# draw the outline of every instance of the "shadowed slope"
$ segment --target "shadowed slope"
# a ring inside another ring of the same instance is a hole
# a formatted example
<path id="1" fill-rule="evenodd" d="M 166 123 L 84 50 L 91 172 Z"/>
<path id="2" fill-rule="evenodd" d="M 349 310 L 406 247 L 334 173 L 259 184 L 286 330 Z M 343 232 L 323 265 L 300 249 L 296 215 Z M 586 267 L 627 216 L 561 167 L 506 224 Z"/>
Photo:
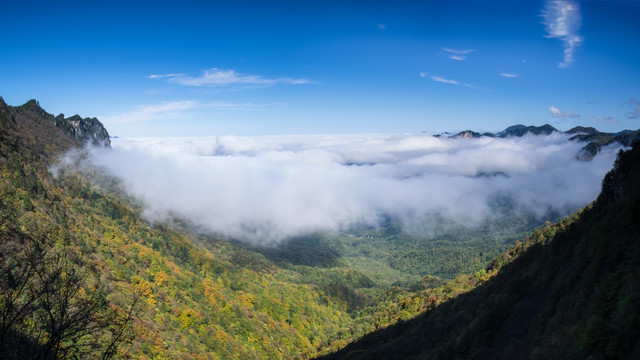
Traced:
<path id="1" fill-rule="evenodd" d="M 441 359 L 471 358 L 515 359 L 559 358 L 566 359 L 603 358 L 636 358 L 640 356 L 639 331 L 636 325 L 640 320 L 640 224 L 637 220 L 640 213 L 640 146 L 636 143 L 632 150 L 620 154 L 613 170 L 605 177 L 601 194 L 593 206 L 574 218 L 540 232 L 512 250 L 521 253 L 515 260 L 504 266 L 494 278 L 470 292 L 462 295 L 414 319 L 368 335 L 325 359 L 395 359 L 418 358 Z M 496 259 L 494 266 L 499 265 L 502 259 Z"/>

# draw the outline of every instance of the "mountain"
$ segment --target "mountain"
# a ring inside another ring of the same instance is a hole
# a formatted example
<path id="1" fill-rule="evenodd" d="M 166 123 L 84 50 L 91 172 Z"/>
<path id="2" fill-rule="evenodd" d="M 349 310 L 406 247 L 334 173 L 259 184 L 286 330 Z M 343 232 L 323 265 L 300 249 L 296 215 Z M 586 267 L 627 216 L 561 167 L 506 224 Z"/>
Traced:
<path id="1" fill-rule="evenodd" d="M 589 127 L 577 126 L 573 128 L 565 132 L 565 133 L 570 134 L 589 134 L 587 135 L 598 133 L 599 131 L 592 127 Z"/>
<path id="2" fill-rule="evenodd" d="M 507 137 L 512 136 L 519 137 L 523 136 L 527 134 L 540 135 L 547 135 L 559 130 L 548 124 L 538 127 L 537 126 L 533 126 L 517 125 L 511 126 L 500 132 L 496 135 L 500 137 Z"/>
<path id="3" fill-rule="evenodd" d="M 69 135 L 79 143 L 84 145 L 88 143 L 93 145 L 110 147 L 110 142 L 109 135 L 107 131 L 97 118 L 82 118 L 78 114 L 66 119 L 62 113 L 55 117 L 41 108 L 38 101 L 32 99 L 23 105 L 15 107 L 14 111 L 18 114 L 26 118 L 31 120 L 39 118 L 43 118 L 52 123 L 66 134 Z M 6 104 L 4 104 L 4 100 L 0 97 L 0 107 L 3 103 L 6 110 Z"/>
<path id="4" fill-rule="evenodd" d="M 635 143 L 631 150 L 620 153 L 614 168 L 605 178 L 597 201 L 579 214 L 536 232 L 492 263 L 476 280 L 481 284 L 474 289 L 436 307 L 416 318 L 372 333 L 323 359 L 454 359 L 537 359 L 541 358 L 576 359 L 640 359 L 640 329 L 636 326 L 640 321 L 640 223 L 637 219 L 640 213 L 640 143 Z"/>
<path id="5" fill-rule="evenodd" d="M 634 143 L 640 141 L 640 130 L 633 131 L 629 130 L 625 130 L 618 133 L 607 133 L 595 131 L 590 131 L 583 133 L 579 133 L 571 137 L 570 140 L 585 142 L 589 143 L 582 148 L 578 156 L 580 159 L 589 160 L 599 152 L 602 147 L 615 143 L 618 143 L 625 146 L 630 146 Z"/>
<path id="6" fill-rule="evenodd" d="M 579 152 L 576 156 L 580 159 L 586 161 L 590 160 L 599 152 L 602 147 L 615 143 L 628 147 L 634 143 L 640 141 L 640 129 L 634 131 L 626 130 L 616 133 L 611 133 L 601 132 L 592 127 L 587 127 L 577 126 L 563 133 L 573 135 L 569 140 L 587 143 Z M 477 138 L 485 136 L 488 137 L 499 137 L 503 138 L 510 137 L 521 137 L 527 135 L 546 135 L 560 131 L 548 124 L 540 126 L 527 126 L 519 124 L 508 127 L 504 130 L 497 133 L 492 133 L 486 132 L 482 134 L 471 130 L 467 130 L 448 136 L 451 138 Z M 434 135 L 437 137 L 443 136 L 441 135 Z"/>
<path id="7" fill-rule="evenodd" d="M 455 138 L 478 138 L 483 136 L 483 134 L 473 131 L 469 130 L 465 130 L 450 137 Z"/>

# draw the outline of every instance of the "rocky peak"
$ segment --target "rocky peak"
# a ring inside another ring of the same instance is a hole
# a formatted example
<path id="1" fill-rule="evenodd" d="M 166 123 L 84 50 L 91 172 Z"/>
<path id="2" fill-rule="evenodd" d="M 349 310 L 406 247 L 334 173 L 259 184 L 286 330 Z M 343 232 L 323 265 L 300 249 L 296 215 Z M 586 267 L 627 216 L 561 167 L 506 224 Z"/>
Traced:
<path id="1" fill-rule="evenodd" d="M 110 138 L 108 132 L 97 118 L 83 118 L 76 114 L 66 119 L 62 113 L 53 119 L 54 124 L 65 132 L 71 135 L 78 140 L 84 143 L 89 143 L 96 146 L 101 146 L 110 147 Z"/>
<path id="2" fill-rule="evenodd" d="M 110 147 L 110 138 L 108 133 L 101 122 L 96 118 L 82 118 L 78 114 L 65 119 L 64 113 L 54 117 L 53 115 L 48 113 L 42 108 L 37 100 L 31 99 L 23 105 L 15 107 L 18 112 L 29 115 L 36 118 L 41 118 L 50 121 L 57 127 L 67 134 L 71 136 L 78 141 L 85 144 L 89 143 L 96 146 L 101 146 Z"/>

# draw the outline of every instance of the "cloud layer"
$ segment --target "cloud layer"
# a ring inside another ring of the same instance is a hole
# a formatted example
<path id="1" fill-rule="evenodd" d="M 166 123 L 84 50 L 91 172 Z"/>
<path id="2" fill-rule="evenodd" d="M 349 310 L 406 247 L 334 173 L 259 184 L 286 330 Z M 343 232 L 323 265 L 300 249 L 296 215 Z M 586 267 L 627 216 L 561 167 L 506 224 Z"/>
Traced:
<path id="1" fill-rule="evenodd" d="M 384 215 L 398 218 L 406 229 L 428 230 L 430 219 L 440 216 L 468 225 L 476 224 L 492 214 L 492 202 L 499 198 L 511 198 L 522 209 L 543 215 L 550 210 L 567 213 L 585 205 L 597 196 L 602 178 L 612 165 L 616 149 L 606 149 L 590 162 L 576 161 L 576 154 L 583 144 L 568 141 L 568 137 L 557 133 L 546 137 L 456 139 L 438 138 L 425 134 L 403 135 L 369 135 L 195 138 L 173 139 L 113 139 L 113 149 L 92 149 L 89 161 L 121 179 L 127 190 L 146 205 L 146 215 L 153 219 L 161 219 L 169 213 L 185 217 L 207 230 L 260 243 L 273 243 L 288 237 L 318 230 L 339 230 L 356 223 L 377 224 Z"/>

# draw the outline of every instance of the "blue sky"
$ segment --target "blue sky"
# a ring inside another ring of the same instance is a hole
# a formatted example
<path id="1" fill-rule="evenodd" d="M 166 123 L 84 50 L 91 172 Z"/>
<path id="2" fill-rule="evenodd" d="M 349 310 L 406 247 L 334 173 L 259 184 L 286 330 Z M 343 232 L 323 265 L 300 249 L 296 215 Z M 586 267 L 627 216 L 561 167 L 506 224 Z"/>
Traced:
<path id="1" fill-rule="evenodd" d="M 517 123 L 540 125 L 547 123 L 565 130 L 577 125 L 592 126 L 604 131 L 640 128 L 640 1 L 387 1 L 308 1 L 282 2 L 223 1 L 166 3 L 160 2 L 36 2 L 25 0 L 4 3 L 0 30 L 3 36 L 0 58 L 0 96 L 13 106 L 35 97 L 49 113 L 98 117 L 113 135 L 122 137 L 397 132 L 478 130 L 496 131 Z"/>

